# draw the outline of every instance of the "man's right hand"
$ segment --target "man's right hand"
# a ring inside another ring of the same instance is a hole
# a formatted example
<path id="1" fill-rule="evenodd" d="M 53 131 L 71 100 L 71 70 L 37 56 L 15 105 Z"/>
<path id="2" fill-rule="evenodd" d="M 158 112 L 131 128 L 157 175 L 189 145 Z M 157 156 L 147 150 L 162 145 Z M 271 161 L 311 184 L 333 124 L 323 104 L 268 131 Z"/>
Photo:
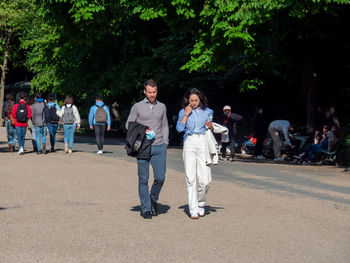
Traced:
<path id="1" fill-rule="evenodd" d="M 90 129 L 93 130 L 93 126 L 90 126 Z"/>

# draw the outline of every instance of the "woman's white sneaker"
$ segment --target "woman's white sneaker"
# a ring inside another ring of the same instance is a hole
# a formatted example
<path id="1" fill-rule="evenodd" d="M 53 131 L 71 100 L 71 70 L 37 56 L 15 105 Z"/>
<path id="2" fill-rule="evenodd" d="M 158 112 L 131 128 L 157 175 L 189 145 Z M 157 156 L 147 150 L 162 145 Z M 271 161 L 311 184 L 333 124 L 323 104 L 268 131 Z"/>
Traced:
<path id="1" fill-rule="evenodd" d="M 24 149 L 21 147 L 18 152 L 18 155 L 23 155 L 24 153 Z"/>
<path id="2" fill-rule="evenodd" d="M 191 214 L 191 219 L 199 219 L 199 218 L 198 214 Z"/>

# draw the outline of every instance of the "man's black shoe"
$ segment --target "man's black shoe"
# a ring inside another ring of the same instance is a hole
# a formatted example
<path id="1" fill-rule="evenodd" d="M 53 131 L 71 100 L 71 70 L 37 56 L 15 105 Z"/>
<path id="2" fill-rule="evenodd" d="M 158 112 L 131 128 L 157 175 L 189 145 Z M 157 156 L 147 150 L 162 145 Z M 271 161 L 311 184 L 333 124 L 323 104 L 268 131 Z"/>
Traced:
<path id="1" fill-rule="evenodd" d="M 158 214 L 158 206 L 157 202 L 151 200 L 151 210 L 152 216 L 158 216 L 159 212 Z"/>
<path id="2" fill-rule="evenodd" d="M 52 147 L 50 151 L 52 152 L 55 152 L 55 149 L 53 148 Z"/>
<path id="3" fill-rule="evenodd" d="M 150 212 L 144 212 L 146 213 L 141 213 L 141 216 L 145 219 L 152 219 L 152 216 Z"/>

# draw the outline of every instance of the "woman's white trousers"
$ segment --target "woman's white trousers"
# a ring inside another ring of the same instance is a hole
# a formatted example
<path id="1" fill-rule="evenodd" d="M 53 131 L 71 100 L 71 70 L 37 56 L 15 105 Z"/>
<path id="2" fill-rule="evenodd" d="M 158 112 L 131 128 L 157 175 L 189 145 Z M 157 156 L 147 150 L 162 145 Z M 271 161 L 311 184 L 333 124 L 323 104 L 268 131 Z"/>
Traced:
<path id="1" fill-rule="evenodd" d="M 212 179 L 211 174 L 211 167 L 206 165 L 206 159 L 205 142 L 206 138 L 205 135 L 197 134 L 188 136 L 184 143 L 183 152 L 183 157 L 186 177 L 186 181 L 188 194 L 189 210 L 191 215 L 197 215 L 200 207 L 204 207 L 207 200 L 206 195 L 209 188 L 210 183 Z M 198 191 L 197 188 L 197 178 L 198 180 Z"/>

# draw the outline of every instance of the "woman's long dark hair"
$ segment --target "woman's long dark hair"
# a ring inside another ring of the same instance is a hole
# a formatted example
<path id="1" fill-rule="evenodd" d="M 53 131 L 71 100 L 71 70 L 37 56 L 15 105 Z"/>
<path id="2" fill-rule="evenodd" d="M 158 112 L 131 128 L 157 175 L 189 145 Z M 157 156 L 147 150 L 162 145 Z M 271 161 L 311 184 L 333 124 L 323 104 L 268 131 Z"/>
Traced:
<path id="1" fill-rule="evenodd" d="M 208 101 L 204 94 L 199 90 L 195 88 L 194 88 L 187 90 L 183 99 L 182 107 L 184 108 L 188 106 L 189 104 L 189 99 L 190 95 L 194 94 L 198 96 L 200 100 L 199 106 L 203 109 L 204 109 L 208 107 Z"/>

